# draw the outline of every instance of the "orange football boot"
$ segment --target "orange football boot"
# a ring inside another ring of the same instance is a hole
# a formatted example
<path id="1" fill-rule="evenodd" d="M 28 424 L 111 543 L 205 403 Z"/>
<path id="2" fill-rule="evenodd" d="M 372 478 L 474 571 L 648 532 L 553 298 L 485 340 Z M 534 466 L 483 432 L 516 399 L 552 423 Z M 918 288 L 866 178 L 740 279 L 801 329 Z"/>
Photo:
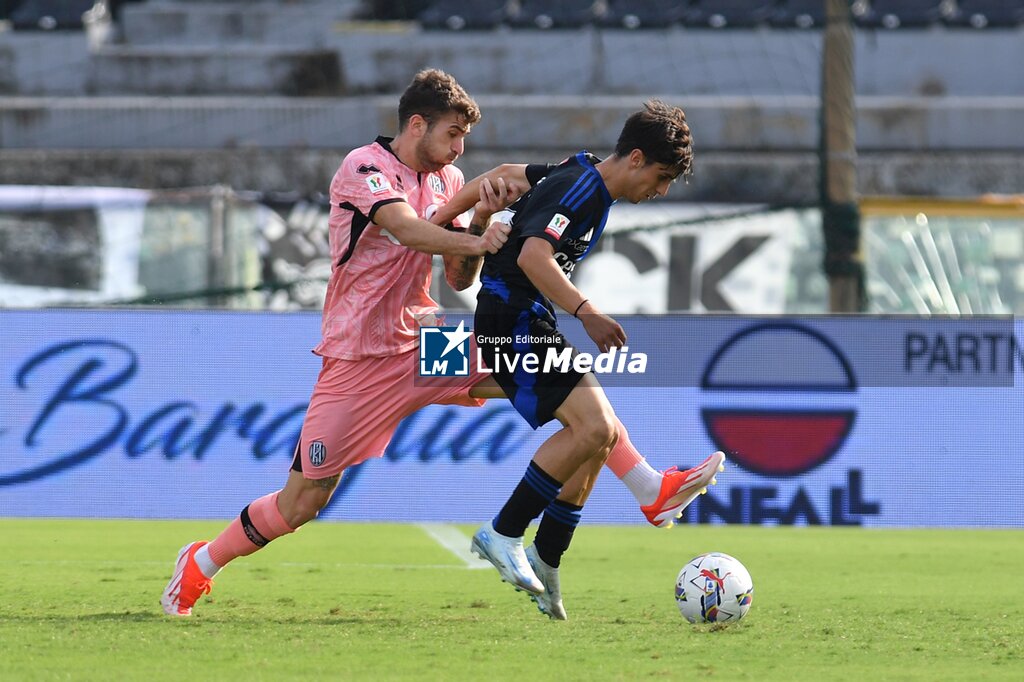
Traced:
<path id="1" fill-rule="evenodd" d="M 725 454 L 720 451 L 714 453 L 697 466 L 681 472 L 675 466 L 664 472 L 660 492 L 657 499 L 651 505 L 641 506 L 641 510 L 651 525 L 661 528 L 670 528 L 676 519 L 680 517 L 687 506 L 700 494 L 706 493 L 708 486 L 717 483 L 716 474 L 724 470 Z"/>
<path id="2" fill-rule="evenodd" d="M 181 549 L 178 555 L 173 576 L 164 591 L 161 600 L 161 604 L 166 614 L 176 616 L 190 616 L 194 605 L 201 596 L 210 592 L 214 582 L 205 576 L 201 571 L 194 558 L 195 552 L 208 543 L 204 541 L 189 543 Z"/>

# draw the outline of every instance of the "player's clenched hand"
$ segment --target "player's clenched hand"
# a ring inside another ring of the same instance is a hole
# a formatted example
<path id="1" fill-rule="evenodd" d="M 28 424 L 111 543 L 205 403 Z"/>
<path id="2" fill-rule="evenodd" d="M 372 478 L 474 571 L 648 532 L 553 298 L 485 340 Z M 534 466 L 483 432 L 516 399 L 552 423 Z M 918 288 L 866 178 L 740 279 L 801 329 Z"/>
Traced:
<path id="1" fill-rule="evenodd" d="M 494 185 L 485 177 L 480 185 L 480 197 L 474 208 L 474 215 L 481 223 L 486 221 L 492 214 L 502 210 L 519 197 L 519 188 L 514 185 L 510 186 L 506 185 L 505 180 L 499 177 Z"/>
<path id="2" fill-rule="evenodd" d="M 613 347 L 620 348 L 625 345 L 627 337 L 623 328 L 612 318 L 602 313 L 588 302 L 579 311 L 578 316 L 588 334 L 602 353 L 607 352 Z"/>
<path id="3" fill-rule="evenodd" d="M 511 227 L 506 223 L 494 221 L 479 238 L 481 245 L 481 255 L 488 253 L 495 254 L 507 242 Z"/>

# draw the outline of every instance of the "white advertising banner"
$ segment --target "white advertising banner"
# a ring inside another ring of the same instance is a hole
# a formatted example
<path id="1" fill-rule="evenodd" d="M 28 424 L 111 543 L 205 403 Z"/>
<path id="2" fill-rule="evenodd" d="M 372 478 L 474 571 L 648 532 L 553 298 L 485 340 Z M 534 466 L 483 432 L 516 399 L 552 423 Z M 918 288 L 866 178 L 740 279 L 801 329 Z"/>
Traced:
<path id="1" fill-rule="evenodd" d="M 1024 527 L 1024 322 L 998 318 L 963 318 L 665 316 L 622 318 L 631 350 L 649 357 L 645 374 L 602 377 L 611 401 L 635 443 L 656 468 L 692 466 L 717 448 L 726 451 L 730 464 L 715 487 L 688 510 L 686 522 L 890 526 Z M 309 350 L 319 338 L 319 314 L 161 311 L 0 310 L 0 515 L 166 518 L 230 518 L 255 497 L 279 488 L 285 480 L 319 361 Z M 348 472 L 322 519 L 478 522 L 493 515 L 519 480 L 536 447 L 555 429 L 551 423 L 534 432 L 508 403 L 499 399 L 482 408 L 432 405 L 401 423 L 384 455 Z M 643 518 L 625 487 L 606 470 L 583 513 L 586 523 L 643 523 Z M 595 349 L 572 319 L 564 331 L 582 351 Z"/>

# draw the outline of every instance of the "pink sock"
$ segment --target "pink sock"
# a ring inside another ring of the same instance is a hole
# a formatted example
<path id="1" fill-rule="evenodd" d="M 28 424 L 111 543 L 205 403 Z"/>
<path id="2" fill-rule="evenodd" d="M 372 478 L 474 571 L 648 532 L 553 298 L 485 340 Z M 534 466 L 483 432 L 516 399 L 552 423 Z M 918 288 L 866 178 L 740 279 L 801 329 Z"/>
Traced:
<path id="1" fill-rule="evenodd" d="M 628 433 L 621 421 L 616 418 L 618 429 L 618 440 L 605 463 L 630 491 L 642 506 L 653 504 L 657 499 L 662 485 L 663 477 L 662 473 L 652 468 L 645 458 L 639 453 L 629 438 Z"/>
<path id="2" fill-rule="evenodd" d="M 211 560 L 221 568 L 233 559 L 252 554 L 276 538 L 294 532 L 286 523 L 277 506 L 277 500 L 280 490 L 253 501 L 243 510 L 239 517 L 233 520 L 207 547 Z"/>
<path id="3" fill-rule="evenodd" d="M 616 417 L 618 432 L 618 439 L 616 444 L 610 452 L 605 464 L 620 479 L 638 464 L 647 460 L 639 453 L 629 438 L 627 430 L 620 420 Z"/>

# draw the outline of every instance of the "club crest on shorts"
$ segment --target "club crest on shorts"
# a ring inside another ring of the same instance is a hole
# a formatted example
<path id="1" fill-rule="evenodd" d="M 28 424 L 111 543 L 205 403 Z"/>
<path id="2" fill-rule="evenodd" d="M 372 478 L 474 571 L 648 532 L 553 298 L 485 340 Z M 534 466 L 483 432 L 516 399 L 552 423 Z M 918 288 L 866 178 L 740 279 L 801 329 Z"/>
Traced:
<path id="1" fill-rule="evenodd" d="M 309 446 L 309 456 L 310 464 L 314 467 L 318 467 L 322 465 L 326 458 L 326 447 L 322 441 L 312 441 Z"/>

